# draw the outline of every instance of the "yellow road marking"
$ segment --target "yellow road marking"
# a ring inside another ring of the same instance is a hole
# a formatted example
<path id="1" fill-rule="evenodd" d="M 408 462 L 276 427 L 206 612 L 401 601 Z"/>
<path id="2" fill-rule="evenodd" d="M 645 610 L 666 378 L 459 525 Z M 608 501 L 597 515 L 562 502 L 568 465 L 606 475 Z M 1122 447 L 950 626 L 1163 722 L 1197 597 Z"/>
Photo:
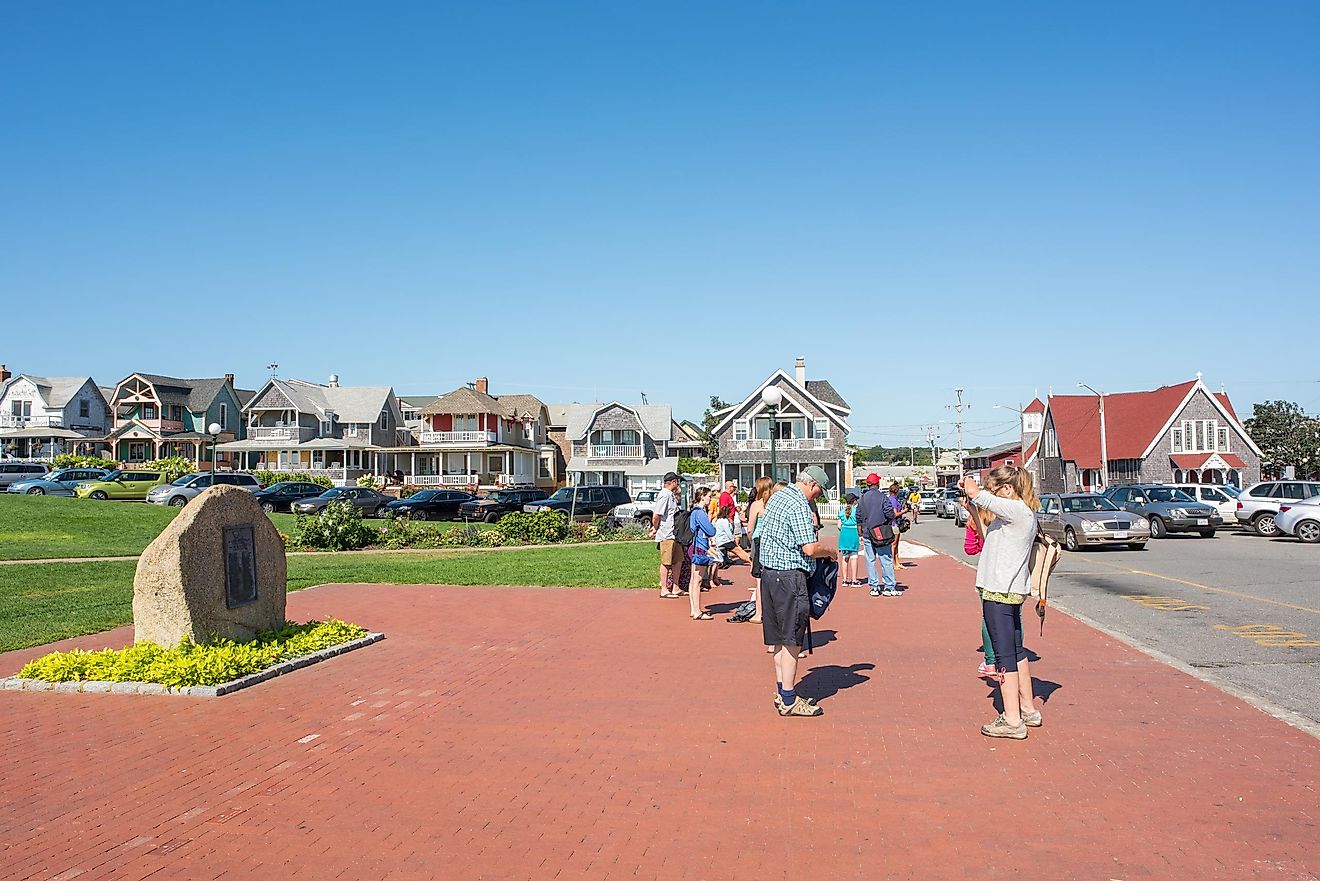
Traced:
<path id="1" fill-rule="evenodd" d="M 1243 638 L 1251 640 L 1259 645 L 1267 647 L 1320 647 L 1320 641 L 1313 638 L 1308 634 L 1295 631 L 1289 631 L 1275 625 L 1259 624 L 1250 624 L 1234 626 L 1220 624 L 1214 625 L 1215 629 L 1224 630 Z"/>
<path id="2" fill-rule="evenodd" d="M 1178 597 L 1135 595 L 1125 595 L 1123 598 L 1144 606 L 1163 611 L 1181 611 L 1208 610 L 1209 606 L 1190 603 Z"/>
<path id="3" fill-rule="evenodd" d="M 1103 566 L 1122 572 L 1155 578 L 1211 592 L 1223 594 L 1258 602 L 1313 614 L 1320 615 L 1320 609 L 1312 608 L 1262 597 L 1242 592 L 1207 585 L 1143 570 L 1137 570 L 1093 559 L 1078 557 L 1070 557 L 1081 562 Z"/>

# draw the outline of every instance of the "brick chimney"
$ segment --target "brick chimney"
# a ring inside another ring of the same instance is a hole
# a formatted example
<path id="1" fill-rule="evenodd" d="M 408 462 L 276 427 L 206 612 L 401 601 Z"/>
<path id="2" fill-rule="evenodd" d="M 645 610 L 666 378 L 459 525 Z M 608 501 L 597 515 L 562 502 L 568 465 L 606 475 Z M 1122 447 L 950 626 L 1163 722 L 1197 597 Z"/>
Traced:
<path id="1" fill-rule="evenodd" d="M 234 374 L 228 373 L 224 375 L 225 382 L 232 386 L 234 385 Z"/>
<path id="2" fill-rule="evenodd" d="M 805 386 L 806 376 L 805 361 L 803 357 L 797 357 L 795 364 L 795 379 L 798 385 Z"/>
<path id="3" fill-rule="evenodd" d="M 7 382 L 12 376 L 11 372 L 7 368 L 6 364 L 0 364 L 0 383 Z"/>
<path id="4" fill-rule="evenodd" d="M 475 391 L 481 394 L 488 394 L 488 377 L 480 377 L 475 380 Z"/>

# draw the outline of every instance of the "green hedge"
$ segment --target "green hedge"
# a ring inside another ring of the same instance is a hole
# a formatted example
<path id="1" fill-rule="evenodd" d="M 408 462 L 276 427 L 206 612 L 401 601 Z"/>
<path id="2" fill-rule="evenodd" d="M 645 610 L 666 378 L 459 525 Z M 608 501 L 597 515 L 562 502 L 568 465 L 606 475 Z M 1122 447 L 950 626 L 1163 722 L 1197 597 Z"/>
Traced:
<path id="1" fill-rule="evenodd" d="M 276 472 L 262 469 L 251 472 L 265 488 L 280 482 L 299 482 L 310 483 L 330 489 L 334 486 L 331 479 L 323 475 L 312 475 L 305 472 Z"/>
<path id="2" fill-rule="evenodd" d="M 93 456 L 78 455 L 65 453 L 57 455 L 53 458 L 52 464 L 54 469 L 71 468 L 101 468 L 109 470 L 116 470 L 120 467 L 117 461 Z"/>

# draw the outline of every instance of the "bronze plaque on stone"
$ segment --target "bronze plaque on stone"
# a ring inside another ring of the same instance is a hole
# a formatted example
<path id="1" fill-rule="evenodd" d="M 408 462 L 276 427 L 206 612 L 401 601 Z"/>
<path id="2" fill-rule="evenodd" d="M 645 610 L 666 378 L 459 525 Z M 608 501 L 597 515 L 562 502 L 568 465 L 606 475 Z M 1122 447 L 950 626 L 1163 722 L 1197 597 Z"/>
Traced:
<path id="1" fill-rule="evenodd" d="M 252 525 L 240 525 L 223 528 L 223 537 L 226 595 L 226 605 L 230 609 L 256 602 L 258 598 L 254 529 Z"/>

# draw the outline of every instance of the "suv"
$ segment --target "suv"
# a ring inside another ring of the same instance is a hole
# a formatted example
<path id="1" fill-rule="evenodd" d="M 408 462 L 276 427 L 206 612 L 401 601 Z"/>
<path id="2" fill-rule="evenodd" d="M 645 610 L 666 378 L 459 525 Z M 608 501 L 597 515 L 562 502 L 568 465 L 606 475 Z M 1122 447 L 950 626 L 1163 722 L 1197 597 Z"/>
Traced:
<path id="1" fill-rule="evenodd" d="M 1213 538 L 1217 528 L 1224 523 L 1218 509 L 1198 502 L 1181 490 L 1163 484 L 1138 484 L 1111 487 L 1103 495 L 1120 508 L 1149 520 L 1150 538 L 1159 539 L 1172 532 L 1198 532 L 1202 537 Z"/>
<path id="2" fill-rule="evenodd" d="M 941 518 L 954 518 L 958 509 L 961 505 L 960 491 L 955 487 L 946 487 L 937 491 L 936 500 L 937 504 L 936 511 L 937 516 Z"/>
<path id="3" fill-rule="evenodd" d="M 1 462 L 0 467 L 0 487 L 7 487 L 11 484 L 21 481 L 39 479 L 48 473 L 49 469 L 46 465 L 39 463 L 9 462 Z"/>
<path id="4" fill-rule="evenodd" d="M 1231 522 L 1235 514 L 1237 500 L 1236 489 L 1207 484 L 1172 484 L 1176 488 L 1181 490 L 1195 500 L 1217 508 L 1226 523 Z"/>
<path id="5" fill-rule="evenodd" d="M 1274 519 L 1281 505 L 1300 501 L 1320 495 L 1320 481 L 1281 480 L 1258 483 L 1246 490 L 1238 497 L 1235 517 L 1239 524 L 1252 527 L 1260 536 L 1275 537 L 1279 531 Z"/>
<path id="6" fill-rule="evenodd" d="M 524 505 L 523 510 L 530 513 L 548 510 L 560 511 L 578 518 L 590 519 L 606 516 L 615 507 L 632 501 L 626 489 L 621 486 L 578 486 L 574 487 L 563 487 L 547 498 L 536 502 Z"/>
<path id="7" fill-rule="evenodd" d="M 131 500 L 143 500 L 152 489 L 167 484 L 166 475 L 160 472 L 117 470 L 100 479 L 78 485 L 74 491 L 77 498 L 89 498 L 97 501 L 110 499 Z"/>
<path id="8" fill-rule="evenodd" d="M 145 501 L 154 504 L 182 507 L 204 490 L 214 485 L 230 485 L 252 492 L 261 490 L 261 484 L 254 475 L 243 473 L 215 473 L 203 472 L 186 475 L 169 484 L 155 487 L 147 493 Z"/>
<path id="9" fill-rule="evenodd" d="M 518 512 L 523 510 L 524 505 L 546 499 L 549 494 L 543 489 L 504 489 L 490 492 L 484 497 L 463 502 L 458 507 L 458 514 L 464 519 L 480 519 L 488 523 L 496 522 L 506 513 Z"/>

